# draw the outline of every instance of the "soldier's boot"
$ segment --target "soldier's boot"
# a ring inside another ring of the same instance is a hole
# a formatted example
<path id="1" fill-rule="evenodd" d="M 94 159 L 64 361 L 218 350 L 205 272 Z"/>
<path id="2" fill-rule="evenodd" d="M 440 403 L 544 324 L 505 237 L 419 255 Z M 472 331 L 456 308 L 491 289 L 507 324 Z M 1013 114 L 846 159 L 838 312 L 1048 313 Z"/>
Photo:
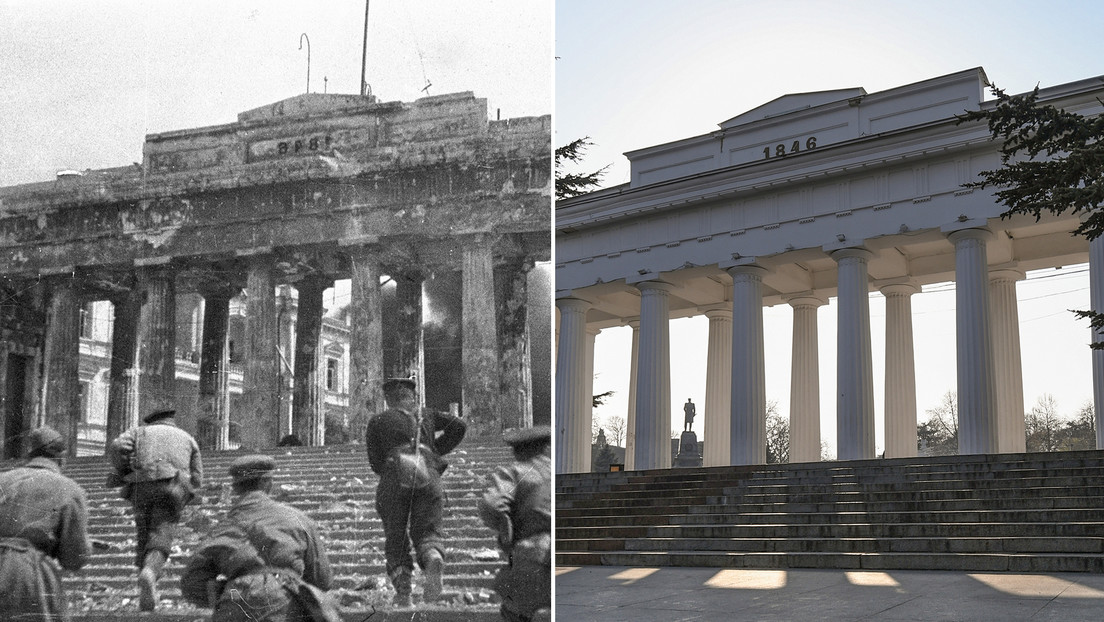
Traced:
<path id="1" fill-rule="evenodd" d="M 412 601 L 411 595 L 412 589 L 412 570 L 405 567 L 401 567 L 393 570 L 390 574 L 390 579 L 396 592 L 392 602 L 393 606 L 398 607 L 412 607 Z"/>
<path id="2" fill-rule="evenodd" d="M 441 597 L 443 589 L 443 568 L 444 564 L 443 559 L 439 551 L 434 549 L 427 552 L 425 562 L 423 567 L 425 571 L 424 602 L 432 602 L 437 600 Z"/>
<path id="3" fill-rule="evenodd" d="M 167 558 L 161 551 L 149 551 L 144 558 L 144 564 L 138 575 L 139 593 L 139 605 L 141 611 L 151 611 L 155 610 L 159 601 L 159 596 L 157 588 L 157 582 Z"/>

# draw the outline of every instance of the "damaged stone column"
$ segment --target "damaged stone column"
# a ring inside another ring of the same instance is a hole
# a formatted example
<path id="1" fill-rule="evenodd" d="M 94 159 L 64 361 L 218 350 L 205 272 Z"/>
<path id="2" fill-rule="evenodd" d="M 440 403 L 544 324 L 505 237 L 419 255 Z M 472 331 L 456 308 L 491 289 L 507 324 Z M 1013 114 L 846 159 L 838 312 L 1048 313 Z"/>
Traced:
<path id="1" fill-rule="evenodd" d="M 228 333 L 230 300 L 237 294 L 237 289 L 225 288 L 210 288 L 200 293 L 204 296 L 204 309 L 198 394 L 196 411 L 199 417 L 197 441 L 202 449 L 229 449 L 229 358 Z"/>
<path id="2" fill-rule="evenodd" d="M 494 273 L 500 357 L 500 382 L 499 405 L 501 416 L 501 429 L 529 427 L 533 426 L 532 381 L 528 319 L 528 276 L 534 265 L 530 258 L 515 257 L 496 267 Z"/>
<path id="3" fill-rule="evenodd" d="M 357 438 L 363 440 L 365 427 L 369 417 L 385 409 L 382 391 L 383 373 L 381 291 L 380 286 L 381 268 L 378 248 L 373 247 L 356 247 L 348 250 L 351 267 L 351 305 L 349 399 L 350 424 Z"/>
<path id="4" fill-rule="evenodd" d="M 139 284 L 142 297 L 138 332 L 139 406 L 139 419 L 158 410 L 176 409 L 175 380 L 175 329 L 176 315 L 174 270 L 167 267 L 149 267 L 139 271 Z M 191 433 L 195 432 L 195 420 L 182 420 L 178 417 L 177 422 L 180 427 Z"/>
<path id="5" fill-rule="evenodd" d="M 140 294 L 135 288 L 111 298 L 114 316 L 113 320 L 110 371 L 110 381 L 106 422 L 105 453 L 112 441 L 124 431 L 137 425 L 139 420 L 138 405 L 138 386 L 137 341 L 141 302 Z"/>
<path id="6" fill-rule="evenodd" d="M 298 293 L 298 306 L 296 324 L 296 341 L 294 361 L 294 385 L 292 419 L 296 435 L 303 444 L 309 446 L 320 446 L 324 443 L 325 429 L 323 377 L 320 372 L 320 360 L 323 313 L 323 292 L 332 283 L 329 279 L 313 275 L 305 278 L 296 285 Z"/>
<path id="7" fill-rule="evenodd" d="M 462 345 L 463 377 L 462 416 L 468 420 L 468 436 L 485 436 L 501 428 L 498 415 L 497 396 L 499 386 L 493 269 L 490 235 L 481 234 L 468 239 L 463 251 L 462 298 Z"/>
<path id="8" fill-rule="evenodd" d="M 76 456 L 79 412 L 80 408 L 79 358 L 80 308 L 75 279 L 70 275 L 51 278 L 51 290 L 46 325 L 44 351 L 44 376 L 42 380 L 42 401 L 43 423 L 54 428 L 64 436 L 69 444 L 69 455 Z"/>
<path id="9" fill-rule="evenodd" d="M 403 272 L 395 277 L 396 285 L 396 306 L 398 310 L 397 325 L 398 330 L 396 369 L 390 371 L 389 376 L 398 377 L 414 377 L 417 381 L 417 391 L 420 406 L 425 406 L 424 338 L 423 317 L 423 291 L 425 276 L 422 272 L 415 270 Z"/>
<path id="10" fill-rule="evenodd" d="M 245 363 L 243 383 L 243 404 L 241 422 L 241 447 L 258 450 L 274 447 L 278 441 L 278 425 L 279 357 L 277 349 L 277 323 L 275 304 L 275 287 L 272 255 L 255 255 L 249 259 L 247 282 L 246 333 L 244 353 Z"/>

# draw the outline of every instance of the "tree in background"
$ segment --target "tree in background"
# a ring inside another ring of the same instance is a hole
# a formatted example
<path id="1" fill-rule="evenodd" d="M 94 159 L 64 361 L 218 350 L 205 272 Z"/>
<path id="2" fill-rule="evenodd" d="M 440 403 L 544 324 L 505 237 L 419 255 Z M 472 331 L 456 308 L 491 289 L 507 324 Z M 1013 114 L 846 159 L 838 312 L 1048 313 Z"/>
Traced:
<path id="1" fill-rule="evenodd" d="M 768 464 L 789 463 L 789 419 L 782 416 L 779 412 L 777 401 L 773 400 L 767 403 L 766 416 L 766 458 Z"/>
<path id="2" fill-rule="evenodd" d="M 1074 451 L 1096 449 L 1095 414 L 1094 406 L 1091 400 L 1083 403 L 1074 416 L 1073 420 L 1068 422 L 1064 429 L 1064 449 Z"/>
<path id="3" fill-rule="evenodd" d="M 615 446 L 622 447 L 625 439 L 627 425 L 625 417 L 615 415 L 607 418 L 606 428 L 608 432 L 607 437 L 611 445 Z"/>
<path id="4" fill-rule="evenodd" d="M 952 390 L 945 393 L 937 406 L 925 411 L 929 416 L 928 420 L 918 425 L 917 430 L 918 449 L 921 456 L 957 455 L 958 451 L 958 431 L 957 392 Z"/>
<path id="5" fill-rule="evenodd" d="M 1062 450 L 1062 422 L 1058 412 L 1057 403 L 1053 395 L 1047 393 L 1038 398 L 1035 406 L 1025 415 L 1026 438 L 1026 449 L 1030 452 L 1050 452 Z"/>
<path id="6" fill-rule="evenodd" d="M 568 163 L 578 165 L 582 160 L 586 148 L 593 145 L 588 136 L 573 141 L 555 150 L 555 191 L 557 200 L 579 196 L 596 188 L 609 165 L 589 173 L 571 173 L 564 170 Z"/>
<path id="7" fill-rule="evenodd" d="M 1008 208 L 1001 216 L 1006 219 L 1019 214 L 1033 216 L 1038 221 L 1045 212 L 1056 215 L 1067 213 L 1084 215 L 1083 222 L 1072 232 L 1091 241 L 1104 234 L 1104 214 L 1100 209 L 1104 199 L 1104 116 L 1090 118 L 1038 103 L 1038 86 L 1029 94 L 1010 96 L 995 86 L 990 86 L 997 102 L 992 108 L 969 112 L 959 118 L 959 122 L 986 120 L 993 138 L 1001 141 L 1001 169 L 979 173 L 982 180 L 965 185 L 981 189 L 994 186 L 999 189 L 994 195 Z M 1104 314 L 1091 311 L 1074 311 L 1080 318 L 1088 318 L 1094 331 L 1104 330 Z M 1104 349 L 1104 342 L 1096 341 L 1090 345 L 1095 349 Z"/>

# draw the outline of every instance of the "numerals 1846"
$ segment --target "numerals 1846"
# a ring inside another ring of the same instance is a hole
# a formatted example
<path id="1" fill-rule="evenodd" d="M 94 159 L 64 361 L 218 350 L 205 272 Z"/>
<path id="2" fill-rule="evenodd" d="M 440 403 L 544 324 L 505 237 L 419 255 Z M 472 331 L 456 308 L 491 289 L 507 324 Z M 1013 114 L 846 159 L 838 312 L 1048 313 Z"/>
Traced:
<path id="1" fill-rule="evenodd" d="M 770 146 L 764 147 L 763 152 L 766 159 L 794 154 L 803 150 L 801 140 L 795 140 L 788 146 L 784 143 L 780 143 L 772 147 Z M 815 136 L 807 138 L 804 142 L 804 150 L 810 150 L 815 149 L 817 145 Z"/>

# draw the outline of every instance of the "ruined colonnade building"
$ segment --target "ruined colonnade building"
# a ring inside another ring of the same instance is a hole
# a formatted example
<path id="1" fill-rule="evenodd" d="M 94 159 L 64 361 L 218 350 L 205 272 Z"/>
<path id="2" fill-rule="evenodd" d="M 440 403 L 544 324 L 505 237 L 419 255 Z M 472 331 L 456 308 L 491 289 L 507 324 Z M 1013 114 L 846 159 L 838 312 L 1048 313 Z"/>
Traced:
<path id="1" fill-rule="evenodd" d="M 831 296 L 837 298 L 837 447 L 840 460 L 875 458 L 875 422 L 869 301 L 872 288 L 886 297 L 885 456 L 916 456 L 916 387 L 911 298 L 923 285 L 955 281 L 956 294 L 956 359 L 960 454 L 1025 451 L 1023 389 L 1016 284 L 1030 270 L 1089 262 L 1092 310 L 1104 312 L 1104 238 L 1092 242 L 1069 235 L 1079 224 L 1076 216 L 1000 219 L 1003 208 L 988 191 L 965 188 L 980 172 L 1001 167 L 997 146 L 983 122 L 959 124 L 956 115 L 994 104 L 982 101 L 987 79 L 981 67 L 875 93 L 856 88 L 787 95 L 723 122 L 711 133 L 627 153 L 631 166 L 630 182 L 556 203 L 556 294 L 558 337 L 556 387 L 557 473 L 590 471 L 592 372 L 595 334 L 608 327 L 633 327 L 626 461 L 628 470 L 671 467 L 670 319 L 700 315 L 709 317 L 704 414 L 705 466 L 765 463 L 764 305 L 793 306 L 790 436 L 790 462 L 821 460 L 817 314 Z M 1099 77 L 1040 90 L 1039 102 L 1085 115 L 1100 115 L 1104 90 Z M 1104 351 L 1093 351 L 1097 447 L 1104 447 Z"/>
<path id="2" fill-rule="evenodd" d="M 462 280 L 462 397 L 457 401 L 475 436 L 533 423 L 526 285 L 533 263 L 550 260 L 551 145 L 549 116 L 488 121 L 486 101 L 468 93 L 424 97 L 412 103 L 380 102 L 368 95 L 306 94 L 242 113 L 234 123 L 147 135 L 141 165 L 58 175 L 58 180 L 0 188 L 0 270 L 4 289 L 0 312 L 0 420 L 5 456 L 17 455 L 23 433 L 45 423 L 76 439 L 80 407 L 82 313 L 95 301 L 111 302 L 109 357 L 105 436 L 109 439 L 154 409 L 176 408 L 186 414 L 179 422 L 207 447 L 226 447 L 231 418 L 240 429 L 243 447 L 274 447 L 282 432 L 293 431 L 307 444 L 322 444 L 325 424 L 323 401 L 338 372 L 347 384 L 348 416 L 359 430 L 367 416 L 383 408 L 380 381 L 390 375 L 415 375 L 422 386 L 435 380 L 423 377 L 423 282 L 433 274 L 458 271 Z M 384 369 L 380 281 L 394 281 L 400 310 L 395 362 Z M 348 280 L 346 335 L 324 340 L 324 291 L 338 281 Z M 240 399 L 230 411 L 231 300 L 242 325 L 233 356 L 240 364 Z M 194 406 L 182 405 L 176 384 L 182 358 L 195 364 L 198 388 Z M 291 331 L 282 340 L 279 295 L 295 302 L 294 357 L 284 357 Z M 290 413 L 280 415 L 281 367 L 293 367 Z M 182 337 L 179 315 L 201 313 L 193 338 Z M 338 359 L 348 367 L 339 371 L 328 360 Z"/>

